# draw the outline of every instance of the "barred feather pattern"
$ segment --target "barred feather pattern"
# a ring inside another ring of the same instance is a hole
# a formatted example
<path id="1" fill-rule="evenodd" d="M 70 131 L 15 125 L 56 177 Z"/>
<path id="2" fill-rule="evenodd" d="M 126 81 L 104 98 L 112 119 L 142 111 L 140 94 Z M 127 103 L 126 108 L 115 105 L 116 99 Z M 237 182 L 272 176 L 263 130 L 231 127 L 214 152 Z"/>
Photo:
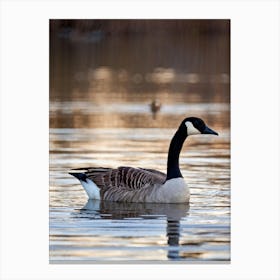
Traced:
<path id="1" fill-rule="evenodd" d="M 164 184 L 167 175 L 157 170 L 149 169 L 136 168 L 123 166 L 115 169 L 107 168 L 83 168 L 86 169 L 85 175 L 91 180 L 100 188 L 101 199 L 106 200 L 112 201 L 133 202 L 141 202 L 154 201 L 153 197 L 156 197 L 156 193 L 160 187 Z"/>

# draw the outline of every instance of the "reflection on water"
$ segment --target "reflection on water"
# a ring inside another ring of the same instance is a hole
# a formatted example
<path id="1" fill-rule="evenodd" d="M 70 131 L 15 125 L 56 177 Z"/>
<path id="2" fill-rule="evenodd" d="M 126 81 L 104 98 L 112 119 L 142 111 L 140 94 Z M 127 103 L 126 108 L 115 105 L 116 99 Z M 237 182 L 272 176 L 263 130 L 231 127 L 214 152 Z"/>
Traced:
<path id="1" fill-rule="evenodd" d="M 87 21 L 86 25 L 76 25 L 71 21 L 51 21 L 50 52 L 50 258 L 51 263 L 75 262 L 80 263 L 92 262 L 159 261 L 230 261 L 230 122 L 229 21 L 173 21 L 170 25 L 163 21 L 146 21 L 128 24 L 124 21 Z M 210 127 L 219 132 L 219 137 L 196 136 L 188 138 L 181 153 L 180 164 L 182 173 L 190 187 L 191 196 L 190 205 L 148 204 L 127 204 L 87 200 L 86 194 L 76 180 L 68 174 L 70 168 L 88 166 L 102 166 L 115 167 L 123 165 L 157 169 L 166 173 L 166 161 L 169 142 L 182 119 L 191 115 L 203 118 Z"/>
<path id="2" fill-rule="evenodd" d="M 65 127 L 69 128 L 94 127 L 158 127 L 165 127 L 175 128 L 180 122 L 187 112 L 188 116 L 199 116 L 207 121 L 208 125 L 220 128 L 229 124 L 229 104 L 225 103 L 200 103 L 186 104 L 182 103 L 164 104 L 160 105 L 160 110 L 152 112 L 151 108 L 151 104 L 145 103 L 115 103 L 106 103 L 99 105 L 91 101 L 83 102 L 72 102 L 50 102 L 51 108 L 50 108 L 52 127 Z M 156 112 L 157 118 L 154 117 Z"/>
<path id="3" fill-rule="evenodd" d="M 112 219 L 120 219 L 129 218 L 144 217 L 149 214 L 149 218 L 161 216 L 167 217 L 167 219 L 178 220 L 187 215 L 187 212 L 189 208 L 189 204 L 163 204 L 141 203 L 127 203 L 104 201 L 95 200 L 89 199 L 81 211 L 84 211 L 88 213 L 99 213 L 101 217 L 104 216 L 104 218 L 109 217 Z"/>
<path id="4" fill-rule="evenodd" d="M 168 259 L 180 259 L 180 250 L 179 246 L 180 230 L 180 219 L 186 216 L 189 208 L 189 204 L 162 204 L 140 203 L 126 203 L 103 201 L 101 202 L 97 200 L 88 200 L 87 204 L 82 208 L 82 218 L 96 219 L 97 218 L 118 220 L 123 219 L 133 218 L 150 219 L 156 219 L 160 218 L 166 219 L 167 223 L 166 232 L 167 240 L 167 244 L 170 246 L 167 250 L 167 255 Z M 81 218 L 81 215 L 77 215 L 78 218 Z"/>

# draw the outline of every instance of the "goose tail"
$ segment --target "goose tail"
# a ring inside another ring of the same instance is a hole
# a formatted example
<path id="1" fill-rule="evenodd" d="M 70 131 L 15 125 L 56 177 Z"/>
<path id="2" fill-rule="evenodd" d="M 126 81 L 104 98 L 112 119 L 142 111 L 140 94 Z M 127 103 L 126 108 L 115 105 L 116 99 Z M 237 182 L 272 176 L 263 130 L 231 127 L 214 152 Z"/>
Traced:
<path id="1" fill-rule="evenodd" d="M 92 180 L 88 179 L 87 175 L 84 173 L 78 173 L 70 172 L 68 173 L 78 179 L 83 187 L 87 194 L 89 199 L 96 199 L 100 200 L 100 190 L 98 187 Z"/>
<path id="2" fill-rule="evenodd" d="M 69 172 L 69 174 L 73 176 L 79 180 L 84 182 L 88 182 L 86 181 L 87 177 L 86 174 L 82 173 L 75 173 Z"/>

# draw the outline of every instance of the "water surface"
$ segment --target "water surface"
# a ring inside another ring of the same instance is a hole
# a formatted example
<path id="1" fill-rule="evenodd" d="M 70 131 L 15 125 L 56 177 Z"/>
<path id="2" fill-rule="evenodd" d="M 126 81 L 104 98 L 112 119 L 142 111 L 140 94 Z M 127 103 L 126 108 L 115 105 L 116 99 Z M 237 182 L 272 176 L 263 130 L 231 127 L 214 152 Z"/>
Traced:
<path id="1" fill-rule="evenodd" d="M 179 204 L 155 205 L 155 204 L 103 202 L 88 200 L 84 191 L 76 179 L 67 174 L 68 169 L 81 166 L 115 166 L 124 165 L 154 168 L 165 172 L 167 147 L 173 131 L 169 129 L 156 129 L 146 128 L 140 129 L 51 129 L 51 166 L 50 189 L 50 261 L 148 261 L 171 260 L 206 261 L 229 260 L 230 254 L 230 199 L 229 176 L 229 138 L 228 131 L 220 131 L 220 136 L 204 142 L 206 136 L 195 136 L 188 139 L 183 149 L 180 161 L 183 175 L 190 186 L 191 198 L 189 205 Z"/>

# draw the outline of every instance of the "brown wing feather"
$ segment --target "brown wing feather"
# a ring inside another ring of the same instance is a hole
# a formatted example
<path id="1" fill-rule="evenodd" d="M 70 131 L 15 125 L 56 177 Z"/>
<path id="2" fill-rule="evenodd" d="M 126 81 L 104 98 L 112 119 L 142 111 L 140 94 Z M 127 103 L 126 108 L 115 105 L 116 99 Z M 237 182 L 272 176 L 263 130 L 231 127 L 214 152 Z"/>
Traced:
<path id="1" fill-rule="evenodd" d="M 140 168 L 140 169 L 151 172 L 154 174 L 159 176 L 162 177 L 166 178 L 166 174 L 160 171 L 152 169 Z"/>
<path id="2" fill-rule="evenodd" d="M 100 189 L 112 187 L 116 188 L 120 187 L 124 187 L 131 190 L 140 189 L 148 184 L 163 184 L 167 175 L 157 170 L 128 167 L 123 166 L 116 169 L 106 168 L 87 168 L 85 173 L 89 179 L 91 179 Z"/>
<path id="3" fill-rule="evenodd" d="M 119 200 L 124 201 L 132 201 L 136 194 L 140 196 L 148 193 L 148 189 L 152 187 L 153 188 L 157 185 L 161 185 L 165 182 L 166 174 L 156 170 L 151 169 L 147 169 L 128 167 L 119 167 L 115 169 L 98 167 L 100 168 L 87 168 L 85 173 L 89 179 L 90 179 L 100 188 L 101 192 L 101 196 L 103 199 L 117 201 Z"/>

